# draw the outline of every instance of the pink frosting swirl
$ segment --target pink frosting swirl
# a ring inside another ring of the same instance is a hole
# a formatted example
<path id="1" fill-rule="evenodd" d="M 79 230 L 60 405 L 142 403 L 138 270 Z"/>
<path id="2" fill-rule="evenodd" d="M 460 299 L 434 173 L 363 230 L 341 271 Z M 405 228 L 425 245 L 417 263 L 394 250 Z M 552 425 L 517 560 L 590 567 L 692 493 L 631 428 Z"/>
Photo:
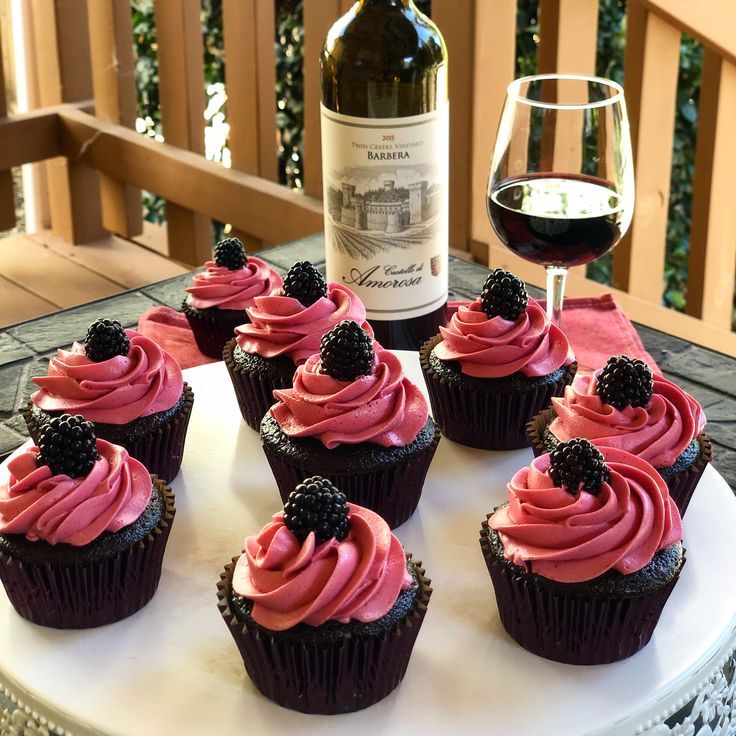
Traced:
<path id="1" fill-rule="evenodd" d="M 576 496 L 556 485 L 549 476 L 550 455 L 546 454 L 535 459 L 530 466 L 519 470 L 508 485 L 508 503 L 490 517 L 489 526 L 499 532 L 506 557 L 520 567 L 530 563 L 532 571 L 553 580 L 569 583 L 591 580 L 612 569 L 624 575 L 634 573 L 647 565 L 657 552 L 682 539 L 682 522 L 676 506 L 670 497 L 666 484 L 650 464 L 636 456 L 614 448 L 600 448 L 610 472 L 610 481 L 603 484 L 597 496 L 581 490 Z"/>
<path id="2" fill-rule="evenodd" d="M 436 357 L 444 361 L 459 361 L 462 373 L 473 377 L 490 378 L 500 378 L 519 372 L 529 377 L 546 375 L 573 362 L 574 356 L 564 333 L 549 321 L 545 312 L 536 300 L 530 297 L 526 312 L 513 322 L 498 316 L 489 318 L 483 310 L 479 300 L 460 306 L 452 318 L 448 327 L 439 327 L 443 340 L 433 349 Z"/>
<path id="3" fill-rule="evenodd" d="M 233 591 L 253 602 L 252 617 L 257 623 L 270 630 L 279 631 L 291 628 L 301 623 L 317 627 L 329 620 L 345 623 L 351 620 L 370 622 L 378 620 L 392 608 L 400 593 L 411 586 L 413 580 L 407 571 L 405 554 L 401 544 L 383 519 L 372 511 L 349 503 L 350 531 L 345 539 L 339 542 L 334 538 L 316 546 L 312 531 L 302 545 L 283 523 L 283 512 L 276 513 L 258 536 L 249 536 L 233 575 Z"/>
<path id="4" fill-rule="evenodd" d="M 152 491 L 151 476 L 140 462 L 130 457 L 125 448 L 97 439 L 99 457 L 88 474 L 77 479 L 63 474 L 54 475 L 48 466 L 36 466 L 39 447 L 22 448 L 3 463 L 3 474 L 9 476 L 0 483 L 0 532 L 7 534 L 24 534 L 29 541 L 43 540 L 53 545 L 63 543 L 78 546 L 89 544 L 105 531 L 116 532 L 138 519 L 148 505 Z"/>
<path id="5" fill-rule="evenodd" d="M 559 440 L 566 441 L 574 437 L 584 437 L 600 445 L 615 447 L 638 455 L 656 467 L 669 467 L 703 429 L 706 419 L 702 409 L 695 399 L 666 378 L 654 375 L 654 387 L 652 396 L 647 407 L 629 407 L 619 410 L 603 402 L 596 392 L 598 370 L 595 374 L 578 377 L 571 386 L 566 387 L 564 397 L 552 399 L 557 418 L 551 423 L 549 429 Z"/>
<path id="6" fill-rule="evenodd" d="M 34 404 L 43 411 L 81 414 L 89 421 L 120 425 L 144 416 L 170 409 L 180 399 L 183 389 L 183 380 L 181 370 L 176 360 L 151 339 L 131 329 L 125 329 L 126 334 L 131 342 L 128 356 L 117 356 L 98 363 L 88 359 L 83 344 L 75 343 L 70 351 L 59 349 L 50 362 L 47 376 L 31 379 L 41 388 L 31 396 Z"/>
<path id="7" fill-rule="evenodd" d="M 247 353 L 255 353 L 265 358 L 290 357 L 295 364 L 301 364 L 311 355 L 319 352 L 321 337 L 344 319 L 355 321 L 372 337 L 374 332 L 366 320 L 366 310 L 359 297 L 346 287 L 330 282 L 326 298 L 322 297 L 306 308 L 296 299 L 277 291 L 268 296 L 255 297 L 253 306 L 246 309 L 251 322 L 240 326 L 235 329 L 238 346 Z"/>
<path id="8" fill-rule="evenodd" d="M 429 417 L 427 402 L 420 390 L 405 376 L 399 359 L 393 354 L 374 343 L 375 354 L 374 365 L 370 375 L 361 376 L 352 381 L 341 381 L 321 372 L 320 355 L 313 355 L 295 372 L 292 389 L 275 390 L 274 395 L 278 402 L 268 410 L 284 432 L 290 437 L 314 437 L 330 449 L 342 444 L 370 442 L 386 447 L 407 445 L 414 441 Z"/>
<path id="9" fill-rule="evenodd" d="M 270 293 L 274 289 L 281 287 L 283 283 L 280 275 L 263 261 L 255 257 L 249 256 L 246 264 L 241 269 L 233 270 L 219 266 L 212 260 L 205 263 L 206 270 L 193 276 L 192 285 L 187 288 L 189 303 L 199 309 L 207 309 L 213 307 L 232 310 L 243 310 L 252 305 L 255 297 Z"/>

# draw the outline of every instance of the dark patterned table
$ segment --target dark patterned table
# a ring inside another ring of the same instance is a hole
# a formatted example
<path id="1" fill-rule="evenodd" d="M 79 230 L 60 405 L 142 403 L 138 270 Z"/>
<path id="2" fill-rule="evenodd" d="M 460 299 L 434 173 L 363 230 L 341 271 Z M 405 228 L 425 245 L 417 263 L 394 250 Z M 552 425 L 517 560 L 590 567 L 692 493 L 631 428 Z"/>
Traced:
<path id="1" fill-rule="evenodd" d="M 179 308 L 185 288 L 192 276 L 186 274 L 153 285 L 63 311 L 0 330 L 0 458 L 5 456 L 27 438 L 25 423 L 19 411 L 34 388 L 30 377 L 45 374 L 49 358 L 59 346 L 65 347 L 83 336 L 89 323 L 100 315 L 117 319 L 125 326 L 135 326 L 140 314 L 150 307 L 161 305 Z M 736 488 L 736 359 L 692 344 L 656 330 L 636 325 L 644 344 L 666 374 L 700 401 L 708 418 L 708 431 L 713 441 L 716 467 L 732 488 Z M 323 237 L 318 235 L 261 252 L 259 256 L 281 271 L 285 271 L 297 260 L 310 260 L 316 265 L 323 265 Z M 452 258 L 450 265 L 451 298 L 474 298 L 480 291 L 487 272 L 482 266 Z"/>

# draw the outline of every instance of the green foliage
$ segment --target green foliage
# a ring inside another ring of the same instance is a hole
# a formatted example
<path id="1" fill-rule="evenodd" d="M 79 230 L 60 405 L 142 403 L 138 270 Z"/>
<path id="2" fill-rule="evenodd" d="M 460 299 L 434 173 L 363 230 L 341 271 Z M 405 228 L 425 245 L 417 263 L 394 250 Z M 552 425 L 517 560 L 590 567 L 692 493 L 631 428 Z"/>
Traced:
<path id="1" fill-rule="evenodd" d="M 692 188 L 695 166 L 695 142 L 697 127 L 703 45 L 684 35 L 681 46 L 674 142 L 667 234 L 664 301 L 666 305 L 681 311 L 685 308 L 692 204 Z"/>
<path id="2" fill-rule="evenodd" d="M 276 56 L 276 120 L 279 137 L 278 150 L 279 180 L 294 189 L 301 189 L 303 185 L 303 164 L 302 157 L 304 114 L 303 71 L 303 31 L 302 16 L 303 0 L 281 0 L 277 3 Z"/>
<path id="3" fill-rule="evenodd" d="M 538 0 L 519 0 L 517 7 L 517 32 L 516 43 L 517 47 L 516 70 L 517 77 L 535 74 L 537 66 L 537 46 L 539 39 Z"/>

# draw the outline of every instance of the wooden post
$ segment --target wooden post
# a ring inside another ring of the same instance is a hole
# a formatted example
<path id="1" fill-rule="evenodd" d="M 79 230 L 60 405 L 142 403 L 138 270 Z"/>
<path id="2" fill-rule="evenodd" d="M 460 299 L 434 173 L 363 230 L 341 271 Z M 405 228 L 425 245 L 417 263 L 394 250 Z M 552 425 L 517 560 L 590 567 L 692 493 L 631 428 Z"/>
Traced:
<path id="1" fill-rule="evenodd" d="M 631 230 L 613 252 L 612 285 L 645 299 L 659 303 L 663 291 L 667 218 L 668 214 L 675 113 L 681 32 L 658 16 L 642 8 L 640 0 L 630 0 L 628 8 L 629 15 L 625 70 L 625 82 L 633 135 L 636 185 L 636 204 Z"/>
<path id="2" fill-rule="evenodd" d="M 596 62 L 598 13 L 598 0 L 540 0 L 540 41 L 538 55 L 538 72 L 545 73 L 596 75 Z M 547 156 L 552 169 L 563 171 L 581 167 L 582 161 L 582 151 L 584 119 L 580 113 L 558 110 L 545 116 L 546 125 L 543 134 L 541 145 Z M 550 93 L 554 95 L 553 100 L 560 104 L 580 102 L 580 82 L 561 80 L 550 85 Z"/>
<path id="3" fill-rule="evenodd" d="M 15 213 L 15 207 L 12 171 L 8 170 L 4 170 L 0 172 L 0 231 L 8 230 L 14 227 L 16 222 Z M 2 42 L 0 38 L 0 118 L 7 118 L 6 89 L 5 84 L 4 65 L 2 62 L 4 56 Z M 3 31 L 7 30 L 3 27 Z M 7 15 L 5 19 L 7 22 Z"/>
<path id="4" fill-rule="evenodd" d="M 225 61 L 225 77 L 228 96 L 227 120 L 230 127 L 228 142 L 231 154 L 232 168 L 254 175 L 259 174 L 258 117 L 259 98 L 257 80 L 257 53 L 256 0 L 223 0 L 223 26 Z"/>
<path id="5" fill-rule="evenodd" d="M 50 106 L 89 99 L 92 95 L 88 35 L 86 31 L 88 22 L 86 0 L 32 0 L 36 60 L 39 82 L 39 105 Z M 99 178 L 96 172 L 84 165 L 62 159 L 55 159 L 47 163 L 50 212 L 53 232 L 69 242 L 82 243 L 98 239 L 105 234 L 101 216 Z"/>
<path id="6" fill-rule="evenodd" d="M 204 105 L 203 40 L 200 23 L 200 3 L 196 0 L 163 0 L 154 4 L 157 35 L 159 70 L 159 92 L 163 133 L 167 143 L 202 154 L 204 153 Z M 171 257 L 193 265 L 200 264 L 211 257 L 212 243 L 212 231 L 210 218 L 167 202 L 166 210 L 169 253 Z"/>
<path id="7" fill-rule="evenodd" d="M 29 110 L 34 110 L 40 107 L 40 88 L 38 75 L 34 23 L 32 7 L 32 0 L 21 0 L 21 11 L 23 19 L 23 23 L 25 54 L 26 88 Z M 46 162 L 32 164 L 33 195 L 35 207 L 35 218 L 33 222 L 29 221 L 29 212 L 26 208 L 26 227 L 31 232 L 41 229 L 51 229 L 51 223 L 47 170 Z"/>
<path id="8" fill-rule="evenodd" d="M 693 198 L 686 312 L 718 327 L 730 330 L 733 316 L 734 274 L 736 267 L 736 212 L 733 201 L 733 178 L 736 165 L 736 139 L 733 134 L 733 111 L 736 107 L 736 65 L 720 57 L 716 52 L 706 48 L 703 60 Z"/>
<path id="9" fill-rule="evenodd" d="M 453 0 L 433 0 L 432 17 L 442 33 L 448 48 L 449 63 L 450 141 L 449 220 L 449 247 L 470 251 L 471 177 L 471 168 L 468 164 L 471 157 L 471 146 L 473 99 L 474 28 L 476 9 L 476 0 L 460 3 Z M 475 70 L 482 75 L 482 70 Z"/>
<path id="10" fill-rule="evenodd" d="M 472 94 L 472 117 L 471 186 L 470 199 L 471 221 L 471 252 L 476 260 L 487 265 L 489 261 L 488 242 L 500 243 L 489 222 L 486 210 L 486 194 L 490 163 L 497 129 L 505 98 L 506 88 L 514 77 L 515 61 L 516 3 L 505 0 L 483 0 L 475 4 L 473 65 L 474 71 Z"/>
<path id="11" fill-rule="evenodd" d="M 259 176 L 274 182 L 278 182 L 278 150 L 276 120 L 276 94 L 275 90 L 276 74 L 275 51 L 275 0 L 257 0 L 256 24 L 258 61 L 257 68 L 258 97 L 260 102 L 258 106 L 259 126 Z"/>
<path id="12" fill-rule="evenodd" d="M 233 168 L 274 181 L 278 180 L 275 108 L 275 58 L 274 54 L 275 12 L 272 0 L 223 0 L 223 17 L 226 89 L 228 96 L 228 122 L 230 126 L 229 143 Z M 256 250 L 265 246 L 264 242 L 238 229 L 232 233 L 242 239 L 249 250 Z M 267 70 L 260 69 L 263 64 L 268 66 Z"/>
<path id="13" fill-rule="evenodd" d="M 102 119 L 134 128 L 136 115 L 136 98 L 130 5 L 129 0 L 88 0 L 89 31 L 92 77 L 95 101 L 95 114 Z M 143 233 L 141 191 L 103 174 L 101 178 L 101 192 L 103 221 L 107 229 L 127 237 Z"/>
<path id="14" fill-rule="evenodd" d="M 538 73 L 582 74 L 594 76 L 596 68 L 597 33 L 599 4 L 598 0 L 541 0 L 539 9 L 540 17 L 540 41 L 538 51 Z"/>

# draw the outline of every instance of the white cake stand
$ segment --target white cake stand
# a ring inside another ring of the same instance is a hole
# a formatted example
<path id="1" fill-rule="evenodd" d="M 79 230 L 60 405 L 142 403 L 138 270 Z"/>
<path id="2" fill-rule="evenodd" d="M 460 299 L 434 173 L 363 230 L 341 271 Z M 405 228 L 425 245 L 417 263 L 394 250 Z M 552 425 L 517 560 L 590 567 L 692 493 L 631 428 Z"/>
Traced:
<path id="1" fill-rule="evenodd" d="M 472 450 L 443 439 L 433 462 L 417 513 L 396 532 L 408 550 L 424 562 L 435 591 L 404 682 L 388 698 L 367 710 L 350 715 L 326 717 L 305 715 L 279 708 L 258 693 L 245 674 L 239 654 L 216 607 L 216 583 L 225 564 L 238 553 L 245 535 L 256 532 L 280 506 L 278 493 L 256 434 L 242 422 L 224 365 L 217 363 L 186 372 L 196 396 L 182 472 L 174 484 L 177 512 L 167 551 L 160 588 L 149 606 L 125 621 L 89 631 L 58 631 L 33 625 L 20 618 L 0 592 L 0 686 L 14 705 L 6 710 L 1 734 L 50 733 L 143 736 L 150 734 L 276 734 L 322 735 L 487 733 L 508 735 L 731 734 L 736 730 L 730 723 L 734 699 L 734 654 L 736 614 L 736 499 L 716 470 L 707 468 L 684 521 L 687 562 L 649 646 L 626 661 L 608 665 L 585 667 L 557 664 L 532 655 L 514 643 L 502 629 L 478 541 L 481 519 L 505 497 L 505 481 L 532 457 L 529 450 L 501 453 Z M 407 370 L 422 386 L 415 355 L 401 355 Z"/>

